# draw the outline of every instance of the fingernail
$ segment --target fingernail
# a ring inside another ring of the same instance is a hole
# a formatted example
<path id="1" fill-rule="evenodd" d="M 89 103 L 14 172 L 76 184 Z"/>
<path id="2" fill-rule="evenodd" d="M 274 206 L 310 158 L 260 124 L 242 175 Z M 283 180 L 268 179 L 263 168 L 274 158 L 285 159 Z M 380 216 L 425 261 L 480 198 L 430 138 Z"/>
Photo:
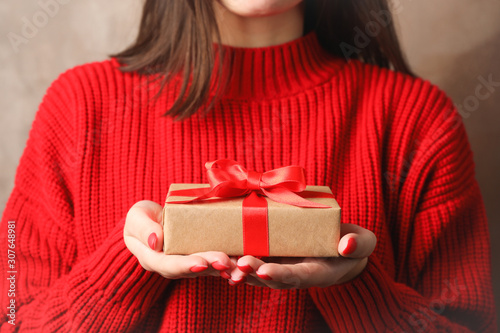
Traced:
<path id="1" fill-rule="evenodd" d="M 228 282 L 231 286 L 235 286 L 242 283 L 246 282 L 246 277 L 243 277 L 239 280 L 237 280 L 235 281 L 231 279 L 228 280 Z"/>
<path id="2" fill-rule="evenodd" d="M 228 280 L 232 278 L 231 277 L 227 272 L 223 271 L 221 271 L 220 274 L 221 277 Z"/>
<path id="3" fill-rule="evenodd" d="M 343 254 L 346 255 L 352 254 L 356 249 L 357 245 L 357 243 L 355 239 L 353 238 L 349 238 L 347 242 L 347 244 L 343 251 Z"/>
<path id="4" fill-rule="evenodd" d="M 157 235 L 155 233 L 151 233 L 149 237 L 148 238 L 148 244 L 151 249 L 155 250 L 157 241 Z"/>
<path id="5" fill-rule="evenodd" d="M 253 268 L 249 265 L 245 265 L 243 266 L 237 265 L 238 269 L 239 269 L 243 272 L 249 274 L 253 272 Z"/>
<path id="6" fill-rule="evenodd" d="M 266 274 L 258 273 L 258 272 L 255 274 L 259 275 L 257 276 L 264 280 L 271 280 L 273 279 Z"/>
<path id="7" fill-rule="evenodd" d="M 229 269 L 229 266 L 224 265 L 217 261 L 213 263 L 212 262 L 212 267 L 217 270 L 220 270 L 221 271 Z"/>
<path id="8" fill-rule="evenodd" d="M 198 273 L 203 271 L 207 269 L 208 267 L 209 266 L 200 265 L 196 265 L 192 267 L 191 266 L 190 271 L 192 271 L 194 273 Z"/>

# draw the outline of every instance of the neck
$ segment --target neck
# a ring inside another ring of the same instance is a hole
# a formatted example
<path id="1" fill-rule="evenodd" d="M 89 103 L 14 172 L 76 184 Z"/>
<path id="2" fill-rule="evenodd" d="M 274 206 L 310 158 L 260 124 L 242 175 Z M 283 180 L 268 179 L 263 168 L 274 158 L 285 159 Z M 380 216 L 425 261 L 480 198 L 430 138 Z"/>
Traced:
<path id="1" fill-rule="evenodd" d="M 228 10 L 216 1 L 214 1 L 214 9 L 218 26 L 221 36 L 221 43 L 228 46 L 253 48 L 270 46 L 282 44 L 298 38 L 303 35 L 304 16 L 303 9 L 303 4 L 301 3 L 284 12 L 268 16 L 240 16 Z"/>

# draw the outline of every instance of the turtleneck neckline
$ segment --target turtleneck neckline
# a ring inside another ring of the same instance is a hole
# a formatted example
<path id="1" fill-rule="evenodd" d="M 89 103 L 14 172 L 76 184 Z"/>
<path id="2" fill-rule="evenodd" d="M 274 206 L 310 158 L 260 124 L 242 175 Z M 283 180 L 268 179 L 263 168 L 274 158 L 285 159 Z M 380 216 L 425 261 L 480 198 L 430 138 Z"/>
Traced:
<path id="1" fill-rule="evenodd" d="M 234 99 L 253 99 L 276 98 L 295 94 L 318 85 L 330 79 L 346 63 L 343 59 L 330 54 L 321 46 L 315 32 L 311 31 L 307 34 L 289 42 L 277 45 L 253 48 L 237 47 L 221 45 L 225 55 L 224 64 L 224 75 L 231 75 L 223 97 Z M 218 45 L 214 43 L 216 58 L 215 74 L 217 70 Z M 216 92 L 212 90 L 211 95 Z"/>
<path id="2" fill-rule="evenodd" d="M 254 48 L 238 47 L 222 44 L 221 47 L 225 53 L 223 75 L 230 75 L 226 90 L 220 96 L 226 99 L 235 99 L 256 100 L 280 98 L 293 95 L 321 84 L 332 78 L 347 62 L 342 58 L 328 53 L 320 44 L 315 31 L 311 31 L 305 35 L 286 43 L 271 46 Z M 218 67 L 219 45 L 214 42 L 215 64 L 212 80 L 212 88 L 209 95 L 214 97 L 213 83 L 218 81 Z M 111 62 L 117 67 L 122 66 L 116 58 L 112 58 Z M 181 75 L 176 75 L 172 80 L 179 82 Z"/>

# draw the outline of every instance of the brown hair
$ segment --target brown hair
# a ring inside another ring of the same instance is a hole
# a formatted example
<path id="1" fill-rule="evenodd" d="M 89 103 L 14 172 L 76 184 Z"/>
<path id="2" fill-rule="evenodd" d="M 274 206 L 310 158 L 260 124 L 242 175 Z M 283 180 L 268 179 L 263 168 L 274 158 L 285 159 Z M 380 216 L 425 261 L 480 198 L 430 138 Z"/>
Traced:
<path id="1" fill-rule="evenodd" d="M 213 42 L 220 43 L 220 36 L 212 4 L 214 0 L 145 0 L 138 36 L 133 44 L 123 51 L 113 56 L 122 64 L 121 70 L 125 72 L 136 71 L 143 74 L 161 74 L 161 92 L 166 83 L 177 73 L 182 73 L 183 80 L 178 97 L 173 105 L 165 114 L 184 120 L 195 113 L 209 100 L 210 89 L 215 89 L 215 96 L 204 110 L 210 110 L 224 89 L 227 82 L 222 74 L 223 54 L 219 57 L 215 56 Z M 350 59 L 359 59 L 366 62 L 412 74 L 401 52 L 387 0 L 304 0 L 304 35 L 314 29 L 323 48 L 332 54 Z"/>

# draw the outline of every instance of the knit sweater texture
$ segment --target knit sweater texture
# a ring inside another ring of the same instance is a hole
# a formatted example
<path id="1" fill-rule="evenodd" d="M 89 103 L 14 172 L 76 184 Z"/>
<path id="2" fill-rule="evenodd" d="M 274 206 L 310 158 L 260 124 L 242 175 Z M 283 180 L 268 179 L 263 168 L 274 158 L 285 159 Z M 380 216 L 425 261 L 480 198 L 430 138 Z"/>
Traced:
<path id="1" fill-rule="evenodd" d="M 496 331 L 491 279 L 489 234 L 482 198 L 474 174 L 473 158 L 464 127 L 451 101 L 438 88 L 423 80 L 358 61 L 347 61 L 324 52 L 314 32 L 284 44 L 260 48 L 223 47 L 233 56 L 228 66 L 232 77 L 224 96 L 207 115 L 197 114 L 182 122 L 163 116 L 179 93 L 180 79 L 170 81 L 156 102 L 152 99 L 160 88 L 143 74 L 121 72 L 115 59 L 78 66 L 62 74 L 49 88 L 39 108 L 16 174 L 15 185 L 3 215 L 0 236 L 0 264 L 2 275 L 15 270 L 14 298 L 8 295 L 12 280 L 0 279 L 1 332 L 117 332 L 126 331 L 149 332 L 363 332 L 441 332 Z M 163 205 L 170 183 L 207 183 L 204 162 L 223 158 L 234 159 L 250 170 L 263 171 L 289 165 L 304 166 L 308 185 L 329 185 L 342 209 L 342 222 L 357 224 L 374 232 L 379 241 L 363 272 L 351 282 L 324 288 L 281 290 L 243 285 L 232 287 L 222 278 L 209 277 L 169 280 L 143 269 L 124 244 L 123 230 L 126 213 L 136 201 L 151 200 Z M 13 298 L 15 302 L 15 326 L 4 320 L 11 311 L 7 308 Z M 9 268 L 7 244 L 15 244 L 15 264 Z M 15 239 L 9 238 L 8 227 L 14 225 Z"/>

